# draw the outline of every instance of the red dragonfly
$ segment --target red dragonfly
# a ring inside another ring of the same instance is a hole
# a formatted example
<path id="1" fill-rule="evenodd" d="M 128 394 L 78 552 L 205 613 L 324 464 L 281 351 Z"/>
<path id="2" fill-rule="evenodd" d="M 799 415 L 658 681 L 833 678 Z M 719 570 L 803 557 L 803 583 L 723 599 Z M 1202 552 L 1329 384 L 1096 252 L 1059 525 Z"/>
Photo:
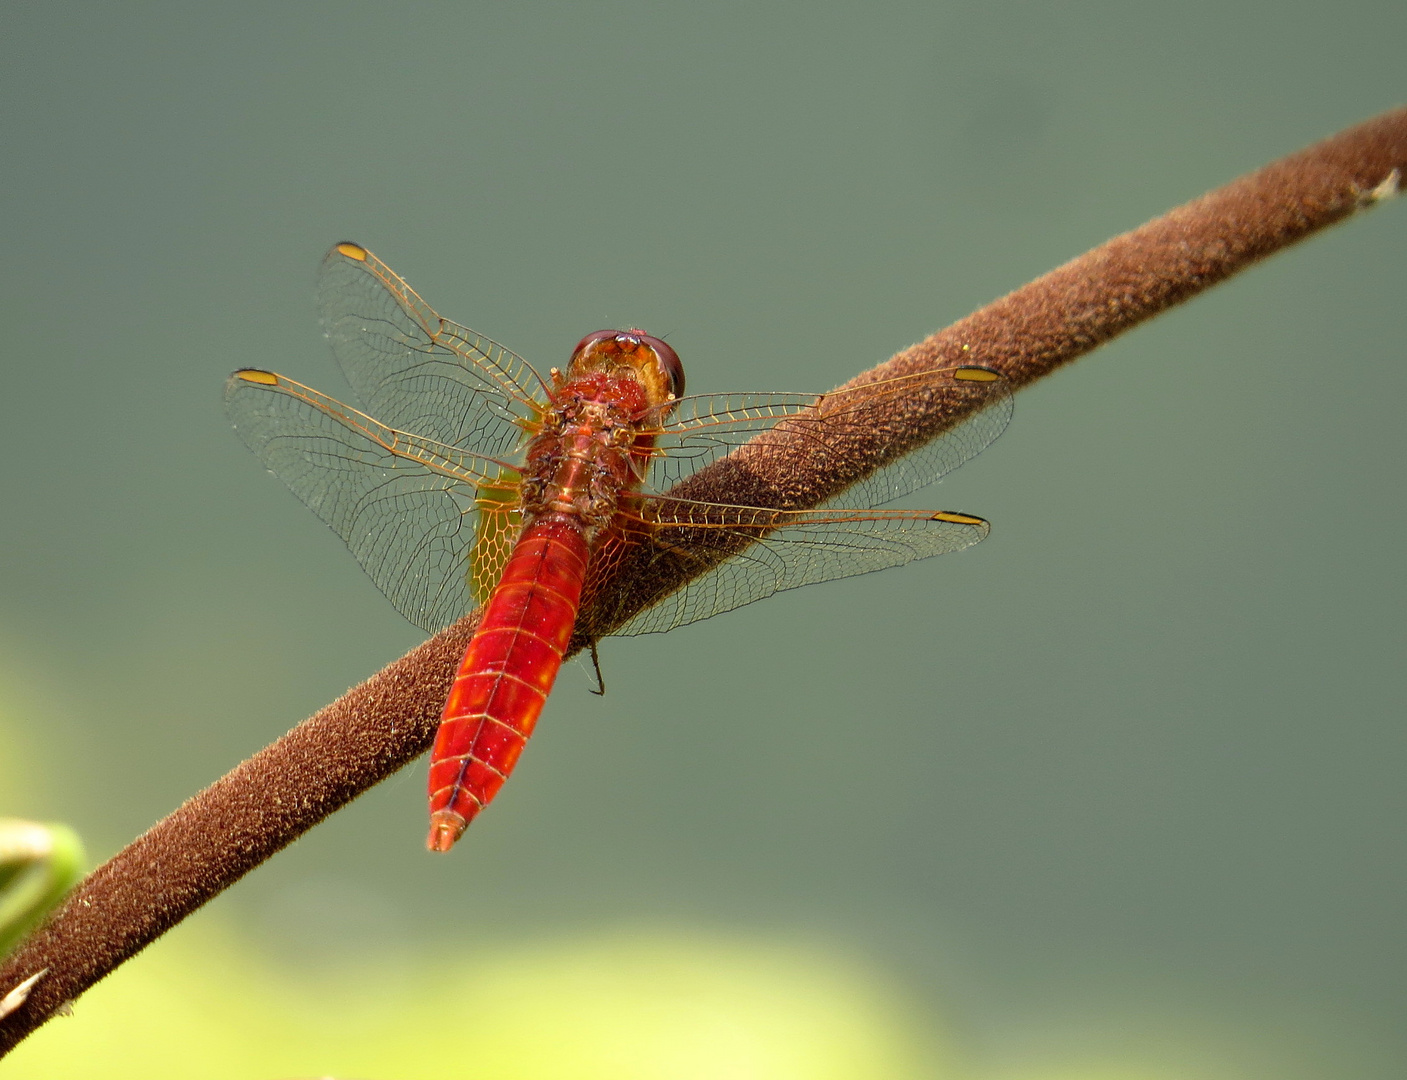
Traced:
<path id="1" fill-rule="evenodd" d="M 639 329 L 597 331 L 579 341 L 564 372 L 553 367 L 545 379 L 513 352 L 436 314 L 402 279 L 363 247 L 341 242 L 326 255 L 318 284 L 323 326 L 343 370 L 367 413 L 281 375 L 250 368 L 233 373 L 225 390 L 228 411 L 245 443 L 340 537 L 401 614 L 431 633 L 458 619 L 475 603 L 487 605 L 446 701 L 429 768 L 430 850 L 447 851 L 502 786 L 526 743 L 571 643 L 593 648 L 598 637 L 668 630 L 802 584 L 853 575 L 971 546 L 988 535 L 987 521 L 961 513 L 870 509 L 926 485 L 975 455 L 1001 433 L 1011 415 L 1011 397 L 998 373 L 975 365 L 950 367 L 824 395 L 762 393 L 684 396 L 684 372 L 673 347 Z M 844 497 L 863 509 L 782 510 L 693 500 L 668 494 L 671 485 L 778 423 L 803 432 L 818 451 L 839 450 L 865 428 L 861 410 L 886 397 L 919 392 L 977 409 L 945 434 L 851 487 Z M 608 590 L 612 572 L 625 558 L 709 569 L 615 626 L 593 611 L 630 609 Z"/>

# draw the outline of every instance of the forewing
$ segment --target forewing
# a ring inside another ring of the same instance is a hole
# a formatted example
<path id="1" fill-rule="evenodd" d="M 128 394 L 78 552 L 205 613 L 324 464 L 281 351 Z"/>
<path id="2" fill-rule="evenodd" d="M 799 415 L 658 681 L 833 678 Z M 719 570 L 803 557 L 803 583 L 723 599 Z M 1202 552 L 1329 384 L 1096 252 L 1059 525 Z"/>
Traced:
<path id="1" fill-rule="evenodd" d="M 231 375 L 224 393 L 228 412 L 244 442 L 290 489 L 344 540 L 357 560 L 402 615 L 427 631 L 439 630 L 467 611 L 480 584 L 471 580 L 471 550 L 481 541 L 473 565 L 491 564 L 508 538 L 516 474 L 501 463 L 383 425 L 360 412 L 292 380 L 269 372 L 246 370 Z"/>
<path id="2" fill-rule="evenodd" d="M 541 416 L 536 402 L 546 393 L 540 378 L 521 357 L 473 331 L 441 318 L 397 275 L 375 256 L 354 243 L 341 243 L 331 250 L 323 262 L 318 288 L 322 325 L 347 379 L 367 410 L 398 429 L 417 432 L 440 443 L 492 457 L 508 457 Z"/>
<path id="3" fill-rule="evenodd" d="M 1009 423 L 1013 408 L 1012 395 L 1003 378 L 990 369 L 966 366 L 910 375 L 822 395 L 774 394 L 767 393 L 711 395 L 684 398 L 656 438 L 657 457 L 651 463 L 649 486 L 659 493 L 763 432 L 779 428 L 812 441 L 824 451 L 844 460 L 850 444 L 884 435 L 885 407 L 901 397 L 916 411 L 962 417 L 931 440 L 856 482 L 836 497 L 849 506 L 867 508 L 881 505 L 928 485 L 972 458 L 997 438 Z"/>
<path id="4" fill-rule="evenodd" d="M 645 498 L 637 510 L 618 519 L 618 541 L 598 558 L 592 575 L 600 575 L 589 588 L 601 625 L 625 615 L 626 622 L 607 633 L 624 636 L 669 630 L 802 585 L 865 573 L 968 547 L 986 537 L 990 526 L 983 519 L 951 512 L 842 510 L 781 511 L 662 498 Z M 631 562 L 629 580 L 651 582 L 650 606 L 635 614 L 629 609 L 645 598 L 639 590 L 612 596 L 610 581 L 623 562 Z"/>

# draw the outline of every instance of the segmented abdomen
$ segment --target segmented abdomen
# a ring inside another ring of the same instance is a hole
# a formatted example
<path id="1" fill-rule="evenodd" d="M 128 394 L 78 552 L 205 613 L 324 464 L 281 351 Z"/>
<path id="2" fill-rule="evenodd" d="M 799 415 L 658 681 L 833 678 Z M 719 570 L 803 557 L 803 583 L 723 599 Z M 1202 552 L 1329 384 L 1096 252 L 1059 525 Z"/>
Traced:
<path id="1" fill-rule="evenodd" d="M 514 766 L 534 726 L 554 682 L 573 631 L 590 552 L 577 519 L 553 513 L 530 524 L 519 539 L 462 662 L 447 701 L 435 741 L 429 772 L 431 827 L 427 845 L 431 850 L 448 851 L 475 815 L 493 798 Z"/>

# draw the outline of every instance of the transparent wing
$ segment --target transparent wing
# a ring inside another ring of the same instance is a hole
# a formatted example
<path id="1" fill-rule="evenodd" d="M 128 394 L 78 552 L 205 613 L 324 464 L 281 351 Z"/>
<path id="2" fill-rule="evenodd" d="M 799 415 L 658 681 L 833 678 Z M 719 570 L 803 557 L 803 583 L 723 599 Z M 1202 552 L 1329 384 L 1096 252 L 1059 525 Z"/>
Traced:
<path id="1" fill-rule="evenodd" d="M 588 589 L 588 609 L 599 626 L 624 618 L 624 624 L 608 633 L 623 636 L 664 631 L 733 609 L 781 591 L 816 582 L 857 575 L 965 548 L 985 538 L 991 527 L 982 519 L 952 512 L 840 510 L 780 511 L 646 496 L 635 510 L 618 514 L 618 527 L 594 561 Z M 630 580 L 648 582 L 647 588 L 612 593 L 612 582 L 624 563 L 630 563 Z M 580 630 L 587 639 L 594 636 L 590 622 Z"/>
<path id="2" fill-rule="evenodd" d="M 960 366 L 880 381 L 850 390 L 817 395 L 755 393 L 685 397 L 655 439 L 660 455 L 651 462 L 649 488 L 661 492 L 764 431 L 782 426 L 813 441 L 821 452 L 845 459 L 847 445 L 862 437 L 869 440 L 885 432 L 884 407 L 900 397 L 916 400 L 927 416 L 967 415 L 926 443 L 854 484 L 840 496 L 848 506 L 865 507 L 879 506 L 932 483 L 976 455 L 998 437 L 1010 421 L 1014 405 L 1009 387 L 998 373 L 982 367 Z"/>
<path id="3" fill-rule="evenodd" d="M 399 612 L 416 625 L 433 632 L 461 617 L 487 589 L 474 575 L 492 574 L 494 564 L 501 564 L 517 531 L 512 520 L 516 503 L 516 474 L 506 464 L 385 426 L 362 413 L 293 380 L 269 372 L 243 370 L 229 377 L 225 394 L 227 410 L 244 442 L 290 489 L 345 541 L 354 556 Z"/>
<path id="4" fill-rule="evenodd" d="M 397 275 L 375 256 L 352 242 L 335 245 L 324 260 L 319 278 L 318 293 L 322 324 L 347 379 L 367 410 L 399 430 L 415 431 L 446 445 L 494 457 L 508 456 L 536 424 L 545 387 L 536 372 L 521 357 L 469 329 L 441 318 Z"/>

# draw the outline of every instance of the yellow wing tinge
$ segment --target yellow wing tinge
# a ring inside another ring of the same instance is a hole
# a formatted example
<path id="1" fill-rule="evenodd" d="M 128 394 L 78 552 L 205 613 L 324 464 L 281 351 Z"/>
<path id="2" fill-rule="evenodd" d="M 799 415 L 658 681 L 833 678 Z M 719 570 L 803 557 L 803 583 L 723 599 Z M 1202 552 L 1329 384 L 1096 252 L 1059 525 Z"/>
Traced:
<path id="1" fill-rule="evenodd" d="M 485 603 L 501 577 L 522 527 L 522 513 L 518 505 L 520 474 L 515 470 L 503 468 L 492 482 L 481 484 L 477 490 L 476 505 L 479 512 L 475 541 L 466 572 L 468 585 L 473 599 L 480 604 Z"/>

